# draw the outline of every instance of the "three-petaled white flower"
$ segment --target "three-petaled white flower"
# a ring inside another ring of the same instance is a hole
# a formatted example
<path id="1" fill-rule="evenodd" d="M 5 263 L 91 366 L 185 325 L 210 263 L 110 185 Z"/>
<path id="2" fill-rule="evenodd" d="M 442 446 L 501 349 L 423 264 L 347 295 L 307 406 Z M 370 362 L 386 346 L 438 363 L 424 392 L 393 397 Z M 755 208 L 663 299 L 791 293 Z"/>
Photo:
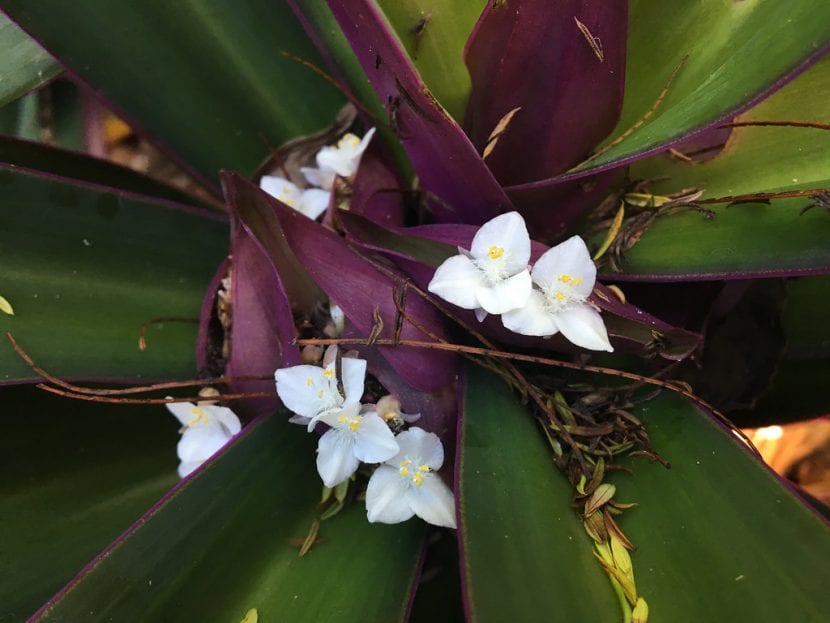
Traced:
<path id="1" fill-rule="evenodd" d="M 260 181 L 260 188 L 283 203 L 315 221 L 327 208 L 330 202 L 331 192 L 318 188 L 301 189 L 290 181 L 278 176 L 263 176 Z"/>
<path id="2" fill-rule="evenodd" d="M 299 416 L 306 419 L 309 432 L 313 430 L 318 421 L 332 427 L 322 435 L 318 444 L 317 467 L 324 484 L 329 487 L 333 487 L 350 477 L 357 469 L 361 461 L 368 463 L 379 463 L 398 453 L 398 445 L 392 432 L 372 407 L 362 407 L 359 401 L 363 393 L 367 361 L 348 357 L 341 358 L 342 394 L 338 385 L 336 370 L 336 349 L 329 349 L 323 362 L 329 361 L 324 367 L 302 365 L 276 370 L 275 375 L 277 393 L 285 406 Z"/>
<path id="3" fill-rule="evenodd" d="M 405 521 L 415 515 L 434 525 L 456 528 L 454 495 L 435 472 L 442 466 L 444 458 L 443 448 L 438 436 L 417 427 L 413 427 L 395 437 L 401 450 L 377 468 L 370 479 L 366 493 L 367 516 L 369 521 L 392 524 Z"/>
<path id="4" fill-rule="evenodd" d="M 474 310 L 478 319 L 483 320 L 487 314 L 502 314 L 525 305 L 531 293 L 532 281 L 528 266 L 530 255 L 530 240 L 524 220 L 517 212 L 510 212 L 499 216 L 485 223 L 474 236 L 470 251 L 459 248 L 460 254 L 449 258 L 440 265 L 428 286 L 429 291 L 462 308 Z"/>
<path id="5" fill-rule="evenodd" d="M 316 163 L 318 168 L 304 167 L 300 169 L 309 183 L 313 185 L 328 191 L 332 190 L 336 176 L 351 179 L 357 171 L 362 155 L 367 148 L 375 132 L 375 128 L 371 128 L 362 139 L 351 133 L 345 134 L 336 145 L 323 147 L 316 155 Z"/>
<path id="6" fill-rule="evenodd" d="M 559 332 L 572 343 L 587 349 L 613 351 L 602 319 L 598 311 L 587 300 L 593 289 L 596 278 L 596 267 L 584 242 L 579 236 L 574 236 L 545 252 L 534 265 L 531 274 L 535 286 L 527 302 L 523 307 L 505 313 L 501 318 L 505 327 L 519 334 L 535 336 L 550 336 Z"/>
<path id="7" fill-rule="evenodd" d="M 167 408 L 182 424 L 182 436 L 177 445 L 177 453 L 180 460 L 178 471 L 180 477 L 184 478 L 220 449 L 235 435 L 241 431 L 240 420 L 231 409 L 209 404 L 195 404 L 187 402 L 167 403 Z"/>

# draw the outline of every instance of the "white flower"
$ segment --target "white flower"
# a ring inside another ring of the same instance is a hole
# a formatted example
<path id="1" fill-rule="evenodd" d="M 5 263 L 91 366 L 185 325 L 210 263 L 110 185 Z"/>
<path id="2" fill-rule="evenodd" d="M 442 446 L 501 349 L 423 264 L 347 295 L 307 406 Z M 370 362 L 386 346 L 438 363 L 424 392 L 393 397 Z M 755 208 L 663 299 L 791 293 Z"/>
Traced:
<path id="1" fill-rule="evenodd" d="M 336 347 L 328 349 L 324 359 L 325 367 L 302 365 L 277 370 L 275 374 L 278 395 L 286 407 L 302 418 L 310 433 L 319 421 L 332 427 L 321 436 L 318 446 L 317 467 L 325 486 L 333 487 L 350 477 L 356 470 L 360 462 L 379 463 L 398 453 L 398 445 L 392 432 L 372 407 L 361 407 L 359 400 L 363 394 L 366 369 L 366 360 L 342 357 L 341 364 L 343 395 L 338 387 L 336 372 Z"/>
<path id="2" fill-rule="evenodd" d="M 602 319 L 599 313 L 587 300 L 592 291 L 596 278 L 596 269 L 584 241 L 578 236 L 574 236 L 547 251 L 534 265 L 531 273 L 533 282 L 536 286 L 525 306 L 506 313 L 501 317 L 505 327 L 519 334 L 535 336 L 550 336 L 559 332 L 572 343 L 587 349 L 613 351 Z"/>
<path id="3" fill-rule="evenodd" d="M 214 405 L 180 402 L 166 404 L 167 408 L 182 424 L 182 436 L 177 445 L 177 453 L 180 460 L 178 472 L 183 479 L 227 443 L 235 435 L 241 431 L 240 420 L 231 409 Z"/>
<path id="4" fill-rule="evenodd" d="M 336 378 L 336 364 L 337 346 L 328 348 L 323 361 L 324 367 L 309 365 L 301 365 L 280 369 L 275 372 L 276 391 L 284 406 L 303 419 L 303 423 L 309 426 L 309 430 L 313 429 L 313 420 L 327 411 L 359 405 L 364 389 L 364 381 L 366 370 L 366 361 L 361 359 L 346 357 L 341 358 L 342 387 L 345 395 L 341 395 Z"/>
<path id="5" fill-rule="evenodd" d="M 367 517 L 370 522 L 393 523 L 403 522 L 415 515 L 434 525 L 456 528 L 453 494 L 436 473 L 443 463 L 444 457 L 442 444 L 436 434 L 414 427 L 396 436 L 400 450 L 396 455 L 377 468 L 370 479 L 366 494 Z"/>
<path id="6" fill-rule="evenodd" d="M 349 133 L 343 136 L 336 145 L 323 147 L 316 155 L 317 168 L 304 167 L 300 169 L 309 183 L 313 185 L 328 191 L 332 190 L 336 175 L 350 180 L 357 171 L 362 155 L 368 146 L 375 132 L 375 128 L 371 128 L 362 139 L 353 134 Z"/>
<path id="7" fill-rule="evenodd" d="M 319 188 L 301 189 L 288 180 L 277 176 L 263 176 L 260 181 L 260 188 L 286 205 L 314 220 L 318 218 L 327 208 L 330 202 L 330 192 Z"/>
<path id="8" fill-rule="evenodd" d="M 363 409 L 358 405 L 351 405 L 347 408 L 331 410 L 324 413 L 310 423 L 310 428 L 319 420 L 332 427 L 322 435 L 318 443 L 317 468 L 322 480 L 327 487 L 333 487 L 347 479 L 355 472 L 361 461 L 367 463 L 380 463 L 399 453 L 399 447 L 394 435 L 381 417 L 369 407 Z"/>
<path id="9" fill-rule="evenodd" d="M 515 211 L 498 216 L 484 224 L 474 236 L 470 252 L 460 249 L 461 254 L 449 258 L 440 265 L 428 286 L 429 291 L 462 308 L 475 310 L 480 321 L 488 314 L 500 314 L 524 306 L 533 290 L 528 264 L 530 257 L 530 240 L 523 218 Z"/>

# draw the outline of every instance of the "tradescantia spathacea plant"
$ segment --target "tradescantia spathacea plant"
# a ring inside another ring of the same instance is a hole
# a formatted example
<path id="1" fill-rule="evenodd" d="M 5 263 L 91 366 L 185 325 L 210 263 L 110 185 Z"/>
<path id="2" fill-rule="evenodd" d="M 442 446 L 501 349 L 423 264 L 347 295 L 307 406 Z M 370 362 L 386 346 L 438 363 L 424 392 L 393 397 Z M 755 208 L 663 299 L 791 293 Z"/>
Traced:
<path id="1" fill-rule="evenodd" d="M 0 620 L 443 621 L 826 621 L 830 611 L 825 584 L 830 536 L 820 513 L 764 467 L 735 428 L 827 414 L 824 386 L 830 367 L 829 133 L 830 7 L 822 2 L 440 0 L 208 3 L 33 3 L 4 1 L 1 96 L 5 135 L 0 141 L 0 327 L 7 335 L 0 356 L 4 427 L 0 524 Z M 39 87 L 62 71 L 190 173 L 201 192 L 184 191 L 88 155 L 19 138 Z"/>

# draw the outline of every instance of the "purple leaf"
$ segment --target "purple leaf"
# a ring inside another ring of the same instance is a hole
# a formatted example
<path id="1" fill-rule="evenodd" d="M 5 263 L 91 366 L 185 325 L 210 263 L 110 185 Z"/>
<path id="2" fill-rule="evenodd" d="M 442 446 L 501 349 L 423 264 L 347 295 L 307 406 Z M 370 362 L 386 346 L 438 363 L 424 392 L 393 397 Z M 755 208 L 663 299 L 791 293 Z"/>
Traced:
<path id="1" fill-rule="evenodd" d="M 435 217 L 442 221 L 457 221 L 480 224 L 512 208 L 511 202 L 463 131 L 432 96 L 411 63 L 396 36 L 373 2 L 365 0 L 329 0 L 329 5 L 379 97 L 385 104 L 391 125 L 398 134 L 417 174 L 422 188 L 441 199 L 435 207 Z"/>
<path id="2" fill-rule="evenodd" d="M 351 187 L 350 210 L 387 227 L 397 227 L 404 225 L 404 198 L 403 187 L 398 177 L 382 158 L 380 143 L 373 141 L 362 158 Z"/>
<path id="3" fill-rule="evenodd" d="M 468 42 L 465 55 L 473 84 L 464 125 L 475 147 L 481 151 L 499 122 L 510 110 L 520 107 L 486 161 L 502 185 L 517 184 L 555 175 L 578 163 L 615 128 L 621 110 L 625 76 L 627 21 L 627 2 L 598 0 L 527 0 L 522 2 L 488 3 Z"/>

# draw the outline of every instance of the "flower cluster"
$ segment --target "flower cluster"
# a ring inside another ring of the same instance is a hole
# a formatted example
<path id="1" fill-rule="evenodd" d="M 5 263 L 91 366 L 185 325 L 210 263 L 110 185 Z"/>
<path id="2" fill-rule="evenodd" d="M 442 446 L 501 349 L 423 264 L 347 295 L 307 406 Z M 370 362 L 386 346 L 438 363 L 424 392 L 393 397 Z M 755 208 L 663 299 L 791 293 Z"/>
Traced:
<path id="1" fill-rule="evenodd" d="M 329 427 L 319 439 L 317 454 L 317 469 L 324 484 L 331 488 L 350 478 L 361 464 L 380 464 L 370 478 L 366 496 L 367 514 L 370 522 L 397 523 L 417 515 L 429 523 L 447 527 L 456 527 L 453 494 L 436 473 L 443 463 L 443 446 L 436 435 L 414 427 L 395 435 L 394 431 L 418 416 L 402 414 L 398 401 L 390 397 L 381 398 L 377 404 L 361 404 L 366 370 L 366 361 L 359 358 L 339 356 L 336 346 L 327 350 L 321 366 L 301 365 L 280 369 L 275 372 L 277 393 L 285 406 L 295 414 L 292 421 L 305 423 L 310 433 L 319 422 Z"/>
<path id="2" fill-rule="evenodd" d="M 177 453 L 180 460 L 178 471 L 180 478 L 186 477 L 220 449 L 235 435 L 241 431 L 240 420 L 230 408 L 217 406 L 208 400 L 195 404 L 187 402 L 167 403 L 167 409 L 182 423 L 181 436 L 177 446 Z"/>
<path id="3" fill-rule="evenodd" d="M 571 342 L 586 349 L 612 351 L 605 327 L 599 312 L 588 300 L 596 279 L 596 269 L 584 241 L 577 235 L 546 251 L 530 269 L 531 243 L 524 220 L 516 211 L 499 216 L 485 223 L 474 236 L 470 251 L 459 248 L 460 254 L 449 258 L 440 265 L 428 286 L 429 291 L 462 308 L 473 310 L 480 322 L 489 314 L 502 314 L 502 324 L 511 331 L 524 335 L 549 337 L 559 332 Z"/>
<path id="4" fill-rule="evenodd" d="M 317 219 L 328 208 L 336 176 L 351 180 L 357 170 L 362 155 L 374 135 L 375 128 L 371 128 L 362 139 L 351 133 L 345 134 L 336 145 L 323 147 L 316 155 L 316 168 L 302 166 L 301 171 L 310 187 L 303 189 L 289 180 L 278 176 L 263 176 L 260 181 L 260 188 L 283 203 L 312 219 Z"/>

